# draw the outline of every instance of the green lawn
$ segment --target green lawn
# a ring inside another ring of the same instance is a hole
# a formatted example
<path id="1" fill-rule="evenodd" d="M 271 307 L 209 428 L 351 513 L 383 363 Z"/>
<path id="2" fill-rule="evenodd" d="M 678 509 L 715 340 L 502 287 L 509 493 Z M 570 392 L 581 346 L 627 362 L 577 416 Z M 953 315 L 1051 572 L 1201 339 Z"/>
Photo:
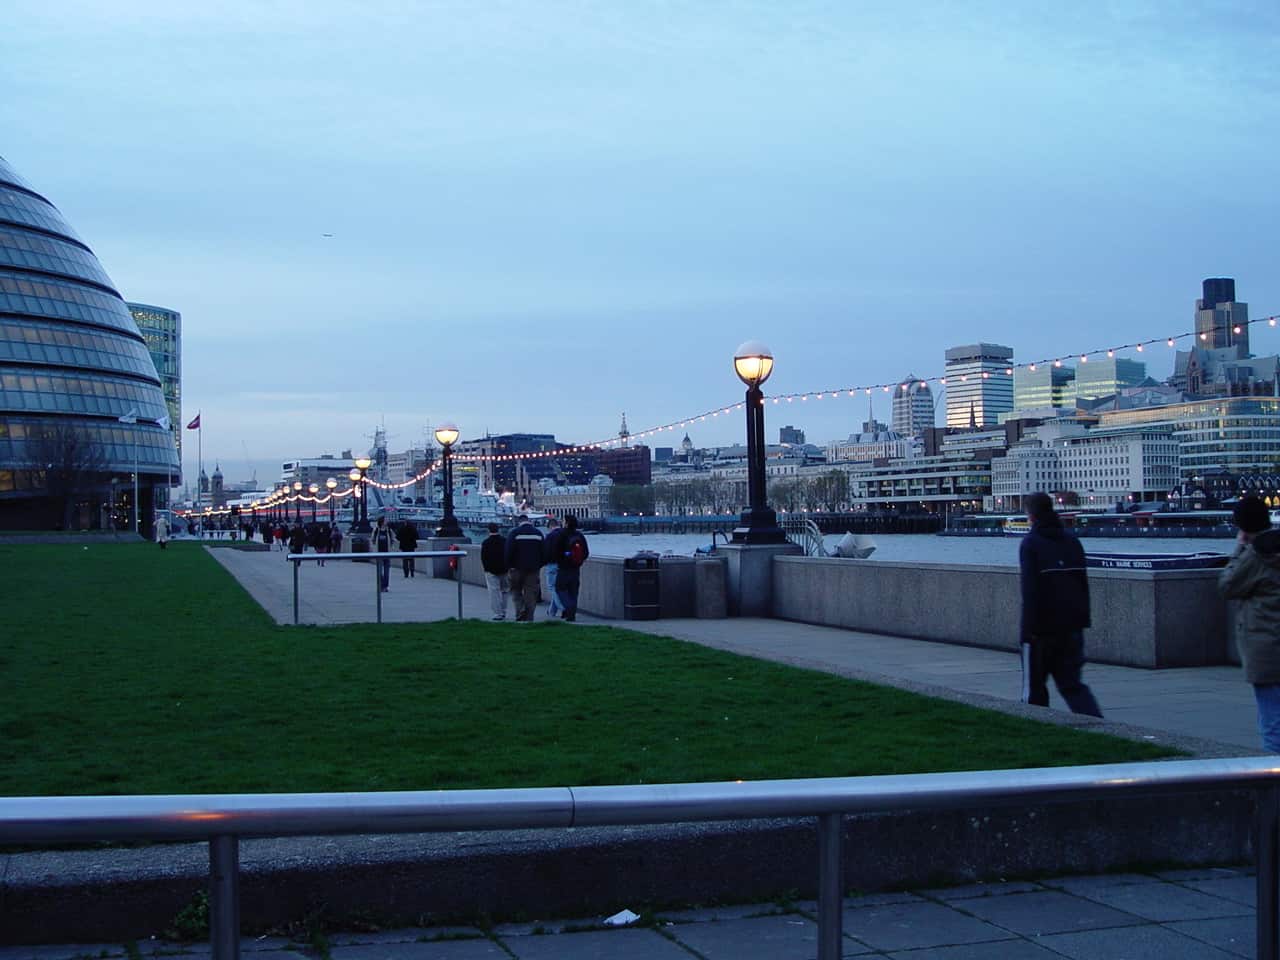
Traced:
<path id="1" fill-rule="evenodd" d="M 1 795 L 407 789 L 629 783 L 829 776 L 1110 762 L 1168 756 L 1163 749 L 1035 722 L 613 628 L 478 622 L 321 628 L 277 627 L 198 545 L 178 542 L 163 552 L 148 544 L 0 546 L 5 631 L 0 639 L 0 791 Z"/>

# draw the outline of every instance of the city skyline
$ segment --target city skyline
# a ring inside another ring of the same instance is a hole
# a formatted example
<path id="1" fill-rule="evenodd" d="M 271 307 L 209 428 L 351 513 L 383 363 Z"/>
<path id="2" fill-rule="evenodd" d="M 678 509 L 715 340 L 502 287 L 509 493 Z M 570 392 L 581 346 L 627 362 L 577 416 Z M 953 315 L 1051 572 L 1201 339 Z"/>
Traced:
<path id="1" fill-rule="evenodd" d="M 127 300 L 167 305 L 183 314 L 183 417 L 203 416 L 205 468 L 269 480 L 282 459 L 362 447 L 384 417 L 395 447 L 408 447 L 428 425 L 454 418 L 466 436 L 534 430 L 577 443 L 611 436 L 624 409 L 636 431 L 742 399 L 729 359 L 739 341 L 761 338 L 779 360 L 766 394 L 940 376 L 946 347 L 981 341 L 1011 345 L 1015 361 L 1193 330 L 1201 280 L 1231 276 L 1255 317 L 1280 310 L 1280 281 L 1270 266 L 1264 229 L 1278 210 L 1266 160 L 1276 142 L 1275 8 L 1263 4 L 1179 5 L 1087 4 L 1071 9 L 1012 13 L 1004 6 L 894 8 L 738 3 L 712 11 L 635 6 L 427 5 L 410 13 L 382 5 L 357 22 L 334 3 L 176 12 L 149 2 L 118 10 L 19 2 L 0 46 L 6 157 L 78 227 Z M 785 414 L 819 444 L 853 433 L 867 414 L 865 398 Z M 700 447 L 741 441 L 741 413 L 690 429 Z M 1280 336 L 1255 326 L 1254 353 L 1276 353 Z M 1156 380 L 1171 371 L 1171 351 L 1143 356 Z M 572 385 L 551 393 L 549 371 L 565 362 Z M 889 397 L 876 398 L 876 418 L 890 421 Z M 194 444 L 184 445 L 185 468 L 195 478 Z"/>

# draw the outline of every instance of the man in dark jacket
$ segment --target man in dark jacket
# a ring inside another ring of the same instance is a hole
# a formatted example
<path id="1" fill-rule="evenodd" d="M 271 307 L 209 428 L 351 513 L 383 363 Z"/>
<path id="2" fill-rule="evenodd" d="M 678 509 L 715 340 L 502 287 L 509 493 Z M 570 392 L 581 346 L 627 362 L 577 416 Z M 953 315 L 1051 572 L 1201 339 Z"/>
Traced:
<path id="1" fill-rule="evenodd" d="M 411 521 L 405 521 L 398 527 L 397 536 L 400 552 L 415 552 L 418 545 L 418 532 L 415 524 Z M 402 567 L 405 578 L 416 577 L 414 558 L 402 558 Z"/>
<path id="2" fill-rule="evenodd" d="M 1280 532 L 1271 529 L 1270 514 L 1264 502 L 1255 496 L 1241 498 L 1234 508 L 1233 517 L 1239 531 L 1236 551 L 1218 578 L 1219 591 L 1225 598 L 1237 600 L 1235 635 L 1246 679 L 1254 687 L 1259 729 L 1265 749 L 1272 753 L 1280 753 Z"/>
<path id="3" fill-rule="evenodd" d="M 1067 534 L 1048 494 L 1034 493 L 1027 498 L 1026 509 L 1032 528 L 1019 547 L 1022 603 L 1020 637 L 1023 672 L 1022 702 L 1048 707 L 1047 677 L 1053 676 L 1057 689 L 1072 712 L 1102 717 L 1101 711 L 1089 687 L 1080 679 L 1084 663 L 1083 630 L 1091 625 L 1085 555 L 1077 537 Z"/>
<path id="4" fill-rule="evenodd" d="M 506 573 L 508 568 L 506 564 L 506 539 L 499 534 L 499 526 L 491 522 L 488 526 L 489 536 L 481 543 L 481 561 L 493 614 L 492 620 L 501 621 L 506 620 Z"/>
<path id="5" fill-rule="evenodd" d="M 389 553 L 392 549 L 392 532 L 386 523 L 385 516 L 379 516 L 370 538 L 370 551 L 375 552 Z M 376 561 L 378 565 L 380 591 L 389 592 L 389 581 L 390 559 L 381 559 Z"/>
<path id="6" fill-rule="evenodd" d="M 509 572 L 509 580 L 515 606 L 517 623 L 532 621 L 539 593 L 539 574 L 544 561 L 544 549 L 543 536 L 529 521 L 527 516 L 520 515 L 518 524 L 507 537 L 505 548 L 505 562 Z"/>

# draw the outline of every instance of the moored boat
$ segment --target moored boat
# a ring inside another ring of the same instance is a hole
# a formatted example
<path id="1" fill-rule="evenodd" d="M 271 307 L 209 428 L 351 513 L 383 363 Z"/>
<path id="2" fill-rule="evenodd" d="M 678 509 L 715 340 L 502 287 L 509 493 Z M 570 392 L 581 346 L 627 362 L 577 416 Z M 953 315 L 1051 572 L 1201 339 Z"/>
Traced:
<path id="1" fill-rule="evenodd" d="M 1111 553 L 1090 553 L 1086 555 L 1086 566 L 1094 568 L 1144 570 L 1178 570 L 1219 568 L 1226 565 L 1229 559 L 1226 554 L 1205 552 L 1190 554 L 1133 554 Z"/>

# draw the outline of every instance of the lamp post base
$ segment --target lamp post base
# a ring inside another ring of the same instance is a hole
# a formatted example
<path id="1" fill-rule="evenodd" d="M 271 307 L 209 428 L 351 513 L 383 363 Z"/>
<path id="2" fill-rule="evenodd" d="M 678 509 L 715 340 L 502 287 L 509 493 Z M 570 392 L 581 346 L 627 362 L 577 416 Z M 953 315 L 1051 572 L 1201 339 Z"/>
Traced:
<path id="1" fill-rule="evenodd" d="M 782 555 L 795 555 L 803 552 L 798 545 L 786 541 L 769 543 L 733 543 L 721 546 L 717 552 L 726 557 L 726 596 L 729 616 L 769 617 L 773 615 L 772 572 L 773 558 Z"/>
<path id="2" fill-rule="evenodd" d="M 735 544 L 778 544 L 788 542 L 785 533 L 778 525 L 776 514 L 772 508 L 766 506 L 758 509 L 747 508 L 742 512 L 739 525 L 733 530 L 731 542 Z"/>
<path id="3" fill-rule="evenodd" d="M 435 538 L 459 538 L 465 540 L 465 536 L 454 516 L 448 516 L 443 519 L 440 525 L 435 532 Z"/>

